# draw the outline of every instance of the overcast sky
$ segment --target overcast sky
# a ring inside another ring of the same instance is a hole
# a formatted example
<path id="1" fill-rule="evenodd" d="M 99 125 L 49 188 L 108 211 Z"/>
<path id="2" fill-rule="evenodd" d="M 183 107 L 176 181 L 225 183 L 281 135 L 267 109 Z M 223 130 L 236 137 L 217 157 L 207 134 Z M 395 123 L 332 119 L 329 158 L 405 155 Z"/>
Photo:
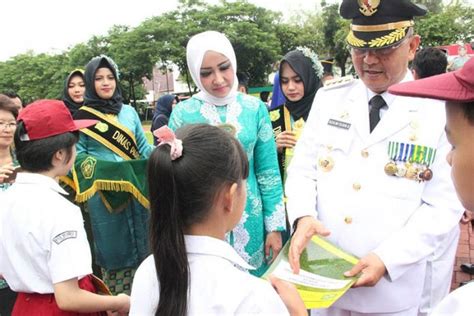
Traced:
<path id="1" fill-rule="evenodd" d="M 176 8 L 178 1 L 174 0 L 72 0 L 1 0 L 0 9 L 2 15 L 0 19 L 0 61 L 4 61 L 11 57 L 29 50 L 39 53 L 47 52 L 52 53 L 59 53 L 81 42 L 85 42 L 94 35 L 105 35 L 110 28 L 115 24 L 134 26 L 138 25 L 147 18 L 158 15 Z M 304 11 L 314 10 L 321 0 L 249 0 L 249 2 L 270 9 L 283 12 L 285 16 Z M 217 3 L 219 0 L 206 0 L 210 3 Z M 474 0 L 465 0 L 473 4 Z M 330 0 L 327 2 L 333 2 L 341 0 Z"/>
<path id="2" fill-rule="evenodd" d="M 110 28 L 115 24 L 134 26 L 138 25 L 147 18 L 158 15 L 176 8 L 178 0 L 131 0 L 126 1 L 114 0 L 35 0 L 2 0 L 0 6 L 1 15 L 0 22 L 0 61 L 4 61 L 18 54 L 31 50 L 37 53 L 48 52 L 59 53 L 76 44 L 87 41 L 94 35 L 105 35 Z M 250 0 L 249 2 L 277 11 L 283 11 L 286 15 L 304 10 L 315 10 L 317 4 L 321 0 Z M 219 0 L 206 0 L 210 3 L 217 3 Z"/>

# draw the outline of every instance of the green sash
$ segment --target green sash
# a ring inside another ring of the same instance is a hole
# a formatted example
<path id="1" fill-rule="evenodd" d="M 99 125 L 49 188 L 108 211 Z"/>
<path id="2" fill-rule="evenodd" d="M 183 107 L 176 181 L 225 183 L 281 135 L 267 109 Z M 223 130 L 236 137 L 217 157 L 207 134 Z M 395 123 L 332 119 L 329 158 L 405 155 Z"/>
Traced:
<path id="1" fill-rule="evenodd" d="M 59 179 L 72 188 L 76 193 L 75 201 L 81 203 L 85 202 L 98 192 L 108 210 L 117 212 L 122 210 L 128 204 L 131 194 L 144 208 L 149 208 L 148 191 L 146 176 L 146 171 L 147 159 L 132 160 L 117 162 L 106 161 L 84 154 L 80 154 L 76 158 L 72 172 L 67 176 Z"/>
<path id="2" fill-rule="evenodd" d="M 134 134 L 126 127 L 110 117 L 87 106 L 82 106 L 76 113 L 74 117 L 76 119 L 94 119 L 99 121 L 98 123 L 80 131 L 91 137 L 108 148 L 121 157 L 126 160 L 139 159 L 140 155 Z"/>

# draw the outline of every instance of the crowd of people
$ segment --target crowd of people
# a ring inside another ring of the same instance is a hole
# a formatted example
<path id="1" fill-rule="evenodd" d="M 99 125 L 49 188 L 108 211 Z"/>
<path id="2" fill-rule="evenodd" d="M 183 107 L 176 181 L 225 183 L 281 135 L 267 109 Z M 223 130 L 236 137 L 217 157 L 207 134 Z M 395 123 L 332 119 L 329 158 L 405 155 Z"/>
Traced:
<path id="1" fill-rule="evenodd" d="M 174 94 L 158 98 L 151 126 L 155 144 L 148 144 L 138 113 L 122 99 L 119 67 L 105 54 L 91 59 L 83 69 L 74 69 L 65 80 L 62 100 L 37 100 L 25 107 L 17 94 L 0 94 L 0 315 L 176 315 L 337 315 L 433 316 L 469 314 L 469 299 L 474 293 L 474 282 L 448 295 L 459 236 L 459 221 L 471 221 L 474 168 L 471 136 L 474 129 L 474 60 L 466 60 L 453 72 L 445 73 L 449 67 L 446 54 L 435 48 L 419 48 L 421 38 L 414 31 L 414 18 L 425 15 L 426 9 L 409 1 L 368 1 L 342 0 L 340 15 L 351 21 L 347 42 L 358 79 L 331 80 L 332 72 L 318 55 L 306 47 L 296 47 L 280 60 L 271 101 L 279 103 L 270 105 L 248 94 L 247 82 L 238 72 L 235 50 L 226 35 L 212 30 L 191 36 L 186 47 L 187 68 L 199 92 L 182 102 Z M 293 273 L 300 273 L 300 257 L 313 235 L 321 236 L 360 259 L 344 276 L 358 278 L 354 285 L 329 308 L 307 311 L 295 285 L 271 276 L 268 281 L 261 278 L 288 240 L 289 262 Z"/>

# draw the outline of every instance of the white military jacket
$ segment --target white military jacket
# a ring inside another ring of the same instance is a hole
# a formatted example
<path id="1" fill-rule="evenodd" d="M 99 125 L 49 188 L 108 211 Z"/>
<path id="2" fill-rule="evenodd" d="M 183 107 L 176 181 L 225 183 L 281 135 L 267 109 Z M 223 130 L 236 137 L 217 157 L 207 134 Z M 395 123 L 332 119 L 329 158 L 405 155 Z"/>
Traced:
<path id="1" fill-rule="evenodd" d="M 339 87 L 320 89 L 317 94 L 302 136 L 296 145 L 295 154 L 289 167 L 286 188 L 288 216 L 291 224 L 300 217 L 310 215 L 319 219 L 331 232 L 329 239 L 337 245 L 360 258 L 372 251 L 381 258 L 387 269 L 387 273 L 375 286 L 351 289 L 334 305 L 340 308 L 365 313 L 402 311 L 419 305 L 423 286 L 427 258 L 460 220 L 463 210 L 456 196 L 450 175 L 450 168 L 445 158 L 450 149 L 444 132 L 445 114 L 443 102 L 426 99 L 404 97 L 389 95 L 388 107 L 373 132 L 369 134 L 369 118 L 368 91 L 362 81 L 355 80 Z M 394 143 L 425 146 L 436 150 L 434 160 L 430 168 L 434 177 L 429 181 L 419 181 L 405 177 L 391 176 L 384 171 L 386 165 L 390 162 L 389 149 L 390 142 Z M 413 79 L 408 71 L 404 81 Z"/>

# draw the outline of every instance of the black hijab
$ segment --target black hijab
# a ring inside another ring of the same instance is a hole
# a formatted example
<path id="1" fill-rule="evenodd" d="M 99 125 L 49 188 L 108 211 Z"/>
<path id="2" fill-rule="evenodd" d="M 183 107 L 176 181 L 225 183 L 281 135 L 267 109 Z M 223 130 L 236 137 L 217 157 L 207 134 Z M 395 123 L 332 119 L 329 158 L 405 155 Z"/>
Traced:
<path id="1" fill-rule="evenodd" d="M 81 69 L 76 69 L 69 74 L 65 81 L 63 92 L 63 96 L 62 99 L 66 106 L 69 110 L 73 117 L 75 113 L 82 105 L 83 107 L 83 103 L 76 103 L 71 97 L 68 90 L 70 81 L 71 81 L 72 77 L 76 76 L 80 76 L 84 81 L 84 73 Z"/>
<path id="2" fill-rule="evenodd" d="M 302 99 L 296 102 L 292 102 L 285 97 L 286 101 L 286 106 L 294 119 L 297 120 L 302 117 L 306 121 L 310 111 L 315 95 L 321 84 L 320 79 L 316 73 L 315 69 L 313 67 L 313 63 L 310 58 L 306 57 L 300 50 L 296 49 L 296 50 L 291 51 L 284 56 L 280 64 L 279 74 L 282 75 L 282 66 L 285 61 L 302 80 L 304 85 L 304 95 Z M 280 80 L 280 88 L 281 86 L 281 78 Z"/>
<path id="3" fill-rule="evenodd" d="M 123 106 L 121 92 L 118 80 L 117 71 L 114 66 L 115 64 L 113 60 L 106 56 L 100 56 L 94 58 L 86 65 L 85 74 L 84 73 L 85 79 L 86 89 L 84 101 L 84 105 L 92 108 L 105 114 L 118 114 Z M 112 98 L 108 99 L 103 99 L 98 96 L 95 87 L 95 75 L 98 69 L 103 67 L 110 69 L 114 76 L 116 81 L 116 87 Z"/>

